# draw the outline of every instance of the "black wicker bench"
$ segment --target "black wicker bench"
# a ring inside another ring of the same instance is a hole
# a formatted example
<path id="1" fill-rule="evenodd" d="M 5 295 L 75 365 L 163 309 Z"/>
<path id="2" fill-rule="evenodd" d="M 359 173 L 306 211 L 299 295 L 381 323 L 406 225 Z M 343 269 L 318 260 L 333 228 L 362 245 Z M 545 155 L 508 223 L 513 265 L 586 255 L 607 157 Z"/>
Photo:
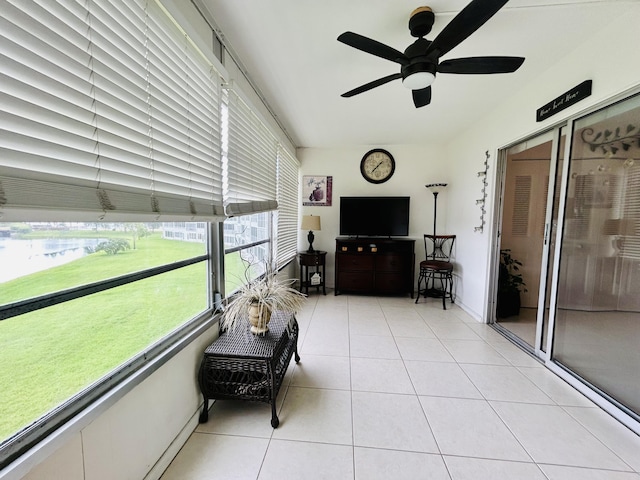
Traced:
<path id="1" fill-rule="evenodd" d="M 296 363 L 300 360 L 297 350 L 297 343 L 299 327 L 294 315 L 273 311 L 267 334 L 258 336 L 250 333 L 248 328 L 239 328 L 221 333 L 218 339 L 205 350 L 199 371 L 198 378 L 199 385 L 204 398 L 204 406 L 199 419 L 200 423 L 208 422 L 208 399 L 237 399 L 270 403 L 272 408 L 271 426 L 277 429 L 279 421 L 276 411 L 276 398 L 291 359 L 294 354 Z"/>

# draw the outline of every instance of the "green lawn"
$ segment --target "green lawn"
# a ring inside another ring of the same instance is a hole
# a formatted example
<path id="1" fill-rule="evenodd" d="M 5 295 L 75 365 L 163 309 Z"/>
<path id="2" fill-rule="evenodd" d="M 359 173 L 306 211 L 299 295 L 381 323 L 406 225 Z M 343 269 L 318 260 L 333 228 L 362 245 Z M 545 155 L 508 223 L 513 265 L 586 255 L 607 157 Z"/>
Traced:
<path id="1" fill-rule="evenodd" d="M 207 263 L 201 262 L 197 264 L 0 322 L 0 441 L 34 421 L 45 413 L 107 374 L 191 318 L 207 308 Z M 64 265 L 0 284 L 0 304 L 7 303 L 195 256 L 205 253 L 203 244 L 166 240 L 155 235 L 137 240 L 135 250 L 128 250 L 113 256 L 96 253 Z M 226 271 L 236 277 L 234 270 L 243 266 L 229 259 Z"/>
<path id="2" fill-rule="evenodd" d="M 86 256 L 73 262 L 29 275 L 3 283 L 0 290 L 0 305 L 97 281 L 102 280 L 200 255 L 206 252 L 203 244 L 162 239 L 158 233 L 136 241 L 136 249 L 126 250 L 115 255 L 110 256 L 100 252 Z"/>

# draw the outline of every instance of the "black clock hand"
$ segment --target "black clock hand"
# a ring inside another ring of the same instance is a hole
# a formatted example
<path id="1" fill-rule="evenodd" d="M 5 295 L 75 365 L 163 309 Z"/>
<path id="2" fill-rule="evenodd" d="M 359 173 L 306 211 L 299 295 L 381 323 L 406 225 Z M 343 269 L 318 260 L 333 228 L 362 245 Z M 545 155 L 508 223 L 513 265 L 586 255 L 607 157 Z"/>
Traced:
<path id="1" fill-rule="evenodd" d="M 370 172 L 372 173 L 383 163 L 382 161 Z"/>

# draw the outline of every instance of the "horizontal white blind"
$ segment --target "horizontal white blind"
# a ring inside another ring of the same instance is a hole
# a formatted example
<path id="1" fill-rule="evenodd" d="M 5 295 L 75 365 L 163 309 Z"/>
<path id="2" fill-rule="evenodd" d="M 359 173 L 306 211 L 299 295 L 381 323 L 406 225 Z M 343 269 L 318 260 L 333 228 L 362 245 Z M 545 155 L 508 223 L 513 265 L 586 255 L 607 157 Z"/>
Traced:
<path id="1" fill-rule="evenodd" d="M 299 165 L 297 160 L 281 147 L 278 151 L 278 183 L 277 200 L 278 202 L 276 242 L 276 258 L 277 268 L 281 268 L 294 258 L 297 254 L 298 218 Z"/>
<path id="2" fill-rule="evenodd" d="M 276 193 L 277 151 L 277 141 L 270 131 L 260 120 L 244 101 L 235 92 L 229 91 L 228 116 L 229 129 L 228 136 L 227 171 L 228 189 L 225 196 L 225 211 L 228 216 L 232 216 L 250 214 L 277 209 Z"/>
<path id="3" fill-rule="evenodd" d="M 216 219 L 222 216 L 222 164 L 220 142 L 220 76 L 154 0 L 134 0 L 123 2 L 84 0 L 57 2 L 46 0 L 35 2 L 0 0 L 0 105 L 0 207 L 4 220 L 54 219 L 81 220 L 149 218 L 170 220 L 191 218 Z"/>

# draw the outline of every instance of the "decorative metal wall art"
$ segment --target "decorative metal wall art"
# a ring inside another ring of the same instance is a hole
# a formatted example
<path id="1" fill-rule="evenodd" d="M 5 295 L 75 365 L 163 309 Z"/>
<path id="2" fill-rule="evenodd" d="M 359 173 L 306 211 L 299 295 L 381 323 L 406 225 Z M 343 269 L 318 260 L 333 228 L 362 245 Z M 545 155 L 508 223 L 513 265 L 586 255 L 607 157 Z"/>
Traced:
<path id="1" fill-rule="evenodd" d="M 477 173 L 477 176 L 482 179 L 482 186 L 481 193 L 482 197 L 476 200 L 476 205 L 478 205 L 480 209 L 481 213 L 480 218 L 480 225 L 475 227 L 474 228 L 474 232 L 482 233 L 485 223 L 485 219 L 484 219 L 486 211 L 485 207 L 485 203 L 487 194 L 486 189 L 488 184 L 487 177 L 487 172 L 489 168 L 488 162 L 490 157 L 488 150 L 485 153 L 484 170 Z"/>
<path id="2" fill-rule="evenodd" d="M 640 148 L 640 127 L 629 124 L 625 127 L 618 127 L 613 130 L 606 129 L 596 133 L 593 128 L 585 128 L 580 135 L 583 142 L 587 144 L 592 152 L 596 152 L 597 148 L 601 150 L 603 154 L 608 155 L 615 154 L 621 149 L 625 152 L 634 146 Z"/>

